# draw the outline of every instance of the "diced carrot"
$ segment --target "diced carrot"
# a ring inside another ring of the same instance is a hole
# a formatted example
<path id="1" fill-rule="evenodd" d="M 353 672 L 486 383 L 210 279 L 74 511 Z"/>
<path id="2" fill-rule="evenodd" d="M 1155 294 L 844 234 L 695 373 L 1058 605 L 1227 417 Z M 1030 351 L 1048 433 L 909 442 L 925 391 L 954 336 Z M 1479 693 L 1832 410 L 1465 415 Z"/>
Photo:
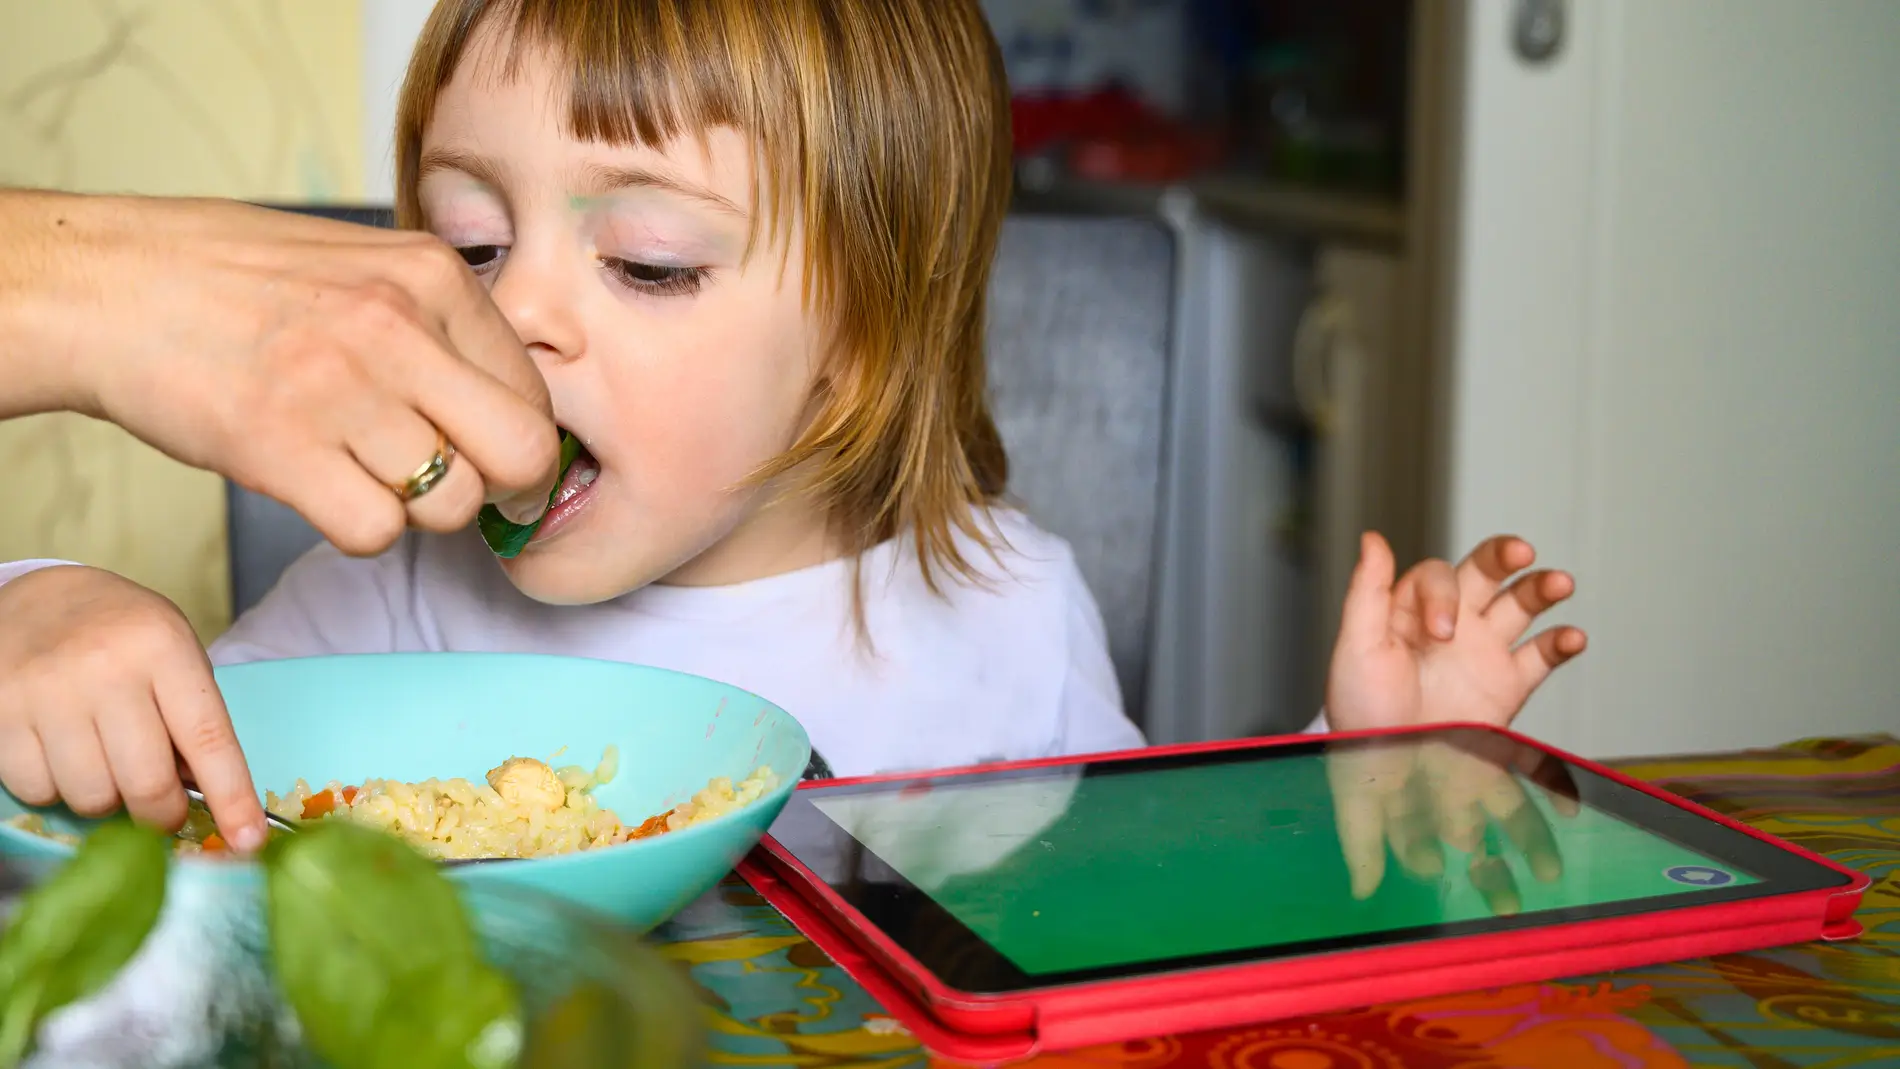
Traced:
<path id="1" fill-rule="evenodd" d="M 309 796 L 304 805 L 301 817 L 306 820 L 312 820 L 320 818 L 331 812 L 335 807 L 337 799 L 333 791 L 327 790 Z"/>
<path id="2" fill-rule="evenodd" d="M 338 792 L 334 789 L 327 789 L 310 796 L 304 804 L 302 819 L 311 820 L 320 818 L 332 812 L 339 803 Z M 341 789 L 341 804 L 348 805 L 353 803 L 358 793 L 358 787 L 346 786 Z"/>
<path id="3" fill-rule="evenodd" d="M 218 833 L 210 833 L 200 844 L 203 852 L 208 853 L 226 852 L 230 848 Z"/>
<path id="4" fill-rule="evenodd" d="M 661 834 L 667 831 L 667 819 L 671 811 L 667 811 L 650 818 L 632 831 L 629 837 L 631 839 L 637 839 L 649 837 Z"/>

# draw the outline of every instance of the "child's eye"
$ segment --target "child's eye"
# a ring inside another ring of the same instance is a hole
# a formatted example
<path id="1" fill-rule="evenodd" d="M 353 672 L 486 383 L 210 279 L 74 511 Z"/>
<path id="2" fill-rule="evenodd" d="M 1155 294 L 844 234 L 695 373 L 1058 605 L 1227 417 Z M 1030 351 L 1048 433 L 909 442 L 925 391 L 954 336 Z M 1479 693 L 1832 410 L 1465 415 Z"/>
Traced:
<path id="1" fill-rule="evenodd" d="M 496 245 L 474 245 L 458 247 L 456 250 L 469 266 L 478 270 L 496 263 L 502 257 L 503 247 Z"/>
<path id="2" fill-rule="evenodd" d="M 654 265 L 617 258 L 604 257 L 601 262 L 622 284 L 633 290 L 661 295 L 687 295 L 698 291 L 706 273 L 705 268 Z"/>

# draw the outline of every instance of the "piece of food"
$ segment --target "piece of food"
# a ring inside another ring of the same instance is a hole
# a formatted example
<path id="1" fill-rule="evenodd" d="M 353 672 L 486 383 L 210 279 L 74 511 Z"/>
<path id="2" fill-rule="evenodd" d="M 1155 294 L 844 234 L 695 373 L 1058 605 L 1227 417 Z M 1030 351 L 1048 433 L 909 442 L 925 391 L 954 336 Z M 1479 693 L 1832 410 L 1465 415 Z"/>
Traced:
<path id="1" fill-rule="evenodd" d="M 333 782 L 317 789 L 300 779 L 287 794 L 266 793 L 265 808 L 303 822 L 341 819 L 395 835 L 429 857 L 438 859 L 521 858 L 552 856 L 656 836 L 716 818 L 759 799 L 779 784 L 772 769 L 763 765 L 739 783 L 719 776 L 685 802 L 630 826 L 594 798 L 593 791 L 616 775 L 619 754 L 610 746 L 593 771 L 577 766 L 556 767 L 535 758 L 511 757 L 489 772 L 482 783 L 460 778 L 408 782 L 372 779 L 356 786 Z M 189 826 L 174 843 L 178 853 L 226 859 L 239 857 L 205 819 L 204 827 Z M 37 813 L 9 819 L 15 828 L 74 845 L 78 839 L 53 831 Z"/>
<path id="2" fill-rule="evenodd" d="M 79 837 L 52 829 L 41 815 L 34 813 L 25 813 L 8 818 L 3 822 L 6 826 L 71 846 L 78 846 L 81 841 Z"/>
<path id="3" fill-rule="evenodd" d="M 543 762 L 529 758 L 511 758 L 487 774 L 486 781 L 509 804 L 554 811 L 559 809 L 567 803 L 568 789 L 552 768 Z"/>
<path id="4" fill-rule="evenodd" d="M 80 844 L 74 858 L 25 898 L 0 939 L 0 1069 L 11 1069 L 25 1056 L 40 1022 L 55 1010 L 98 992 L 129 962 L 156 924 L 163 904 L 168 860 L 166 836 L 120 819 L 102 825 Z"/>
<path id="5" fill-rule="evenodd" d="M 507 559 L 517 556 L 531 541 L 542 521 L 538 518 L 530 524 L 517 524 L 507 520 L 494 505 L 486 505 L 478 513 L 477 525 L 486 543 L 497 556 Z M 550 508 L 562 482 L 581 451 L 581 444 L 571 433 L 563 431 L 561 439 L 559 472 L 554 489 L 550 494 L 549 503 Z"/>
<path id="6" fill-rule="evenodd" d="M 304 820 L 342 819 L 397 835 L 429 857 L 448 859 L 544 857 L 601 847 L 661 834 L 714 818 L 758 799 L 778 784 L 772 769 L 763 766 L 737 785 L 722 776 L 687 801 L 631 827 L 593 798 L 593 791 L 616 775 L 618 752 L 611 746 L 593 771 L 573 765 L 557 768 L 539 759 L 513 756 L 489 771 L 481 783 L 459 778 L 407 782 L 373 779 L 356 786 L 331 783 L 318 790 L 301 780 L 286 795 L 267 794 L 265 806 L 274 812 L 301 814 Z"/>

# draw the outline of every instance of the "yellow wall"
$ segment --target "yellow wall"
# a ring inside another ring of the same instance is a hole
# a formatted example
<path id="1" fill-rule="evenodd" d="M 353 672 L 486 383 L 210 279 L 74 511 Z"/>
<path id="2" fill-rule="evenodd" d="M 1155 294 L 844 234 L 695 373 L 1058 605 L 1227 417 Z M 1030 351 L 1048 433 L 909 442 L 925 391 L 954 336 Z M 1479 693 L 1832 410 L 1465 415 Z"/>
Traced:
<path id="1" fill-rule="evenodd" d="M 361 195 L 363 171 L 360 122 L 361 0 L 0 0 L 0 184 L 100 191 L 223 196 L 284 202 L 348 201 Z M 78 560 L 123 573 L 175 599 L 207 638 L 229 623 L 221 482 L 217 477 L 182 467 L 109 426 L 65 414 L 0 424 L 0 560 L 47 556 Z"/>

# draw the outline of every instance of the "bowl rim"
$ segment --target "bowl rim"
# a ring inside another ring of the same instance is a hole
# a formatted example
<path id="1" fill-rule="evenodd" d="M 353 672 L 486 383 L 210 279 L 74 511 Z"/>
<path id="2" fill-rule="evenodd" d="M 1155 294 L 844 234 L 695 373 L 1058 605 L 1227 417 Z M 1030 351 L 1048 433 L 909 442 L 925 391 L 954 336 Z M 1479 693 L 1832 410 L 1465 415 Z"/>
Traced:
<path id="1" fill-rule="evenodd" d="M 291 662 L 326 662 L 424 658 L 472 660 L 520 659 L 559 662 L 586 662 L 644 674 L 659 674 L 710 684 L 757 701 L 790 723 L 802 744 L 807 765 L 812 751 L 810 736 L 800 720 L 777 703 L 738 686 L 704 676 L 663 667 L 601 658 L 539 653 L 497 651 L 400 651 L 384 653 L 319 654 L 251 661 L 214 667 L 214 679 Z M 780 782 L 754 801 L 708 820 L 656 836 L 552 856 L 516 859 L 545 871 L 556 866 L 590 862 L 591 858 L 683 837 L 690 840 L 714 834 L 723 825 L 758 807 L 780 808 L 798 786 L 805 770 L 801 767 L 792 771 L 773 769 Z M 0 822 L 0 841 L 26 848 L 24 853 L 55 859 L 71 857 L 75 852 L 74 846 Z M 255 860 L 210 860 L 190 855 L 175 855 L 173 863 L 208 871 L 239 872 L 256 868 Z M 26 813 L 60 812 L 84 820 L 97 821 L 123 815 L 122 809 L 104 818 L 84 818 L 59 802 L 46 806 L 31 806 L 0 786 L 0 793 L 13 800 Z M 454 871 L 473 875 L 485 866 L 466 866 Z M 491 882 L 477 877 L 466 882 L 486 886 Z"/>

